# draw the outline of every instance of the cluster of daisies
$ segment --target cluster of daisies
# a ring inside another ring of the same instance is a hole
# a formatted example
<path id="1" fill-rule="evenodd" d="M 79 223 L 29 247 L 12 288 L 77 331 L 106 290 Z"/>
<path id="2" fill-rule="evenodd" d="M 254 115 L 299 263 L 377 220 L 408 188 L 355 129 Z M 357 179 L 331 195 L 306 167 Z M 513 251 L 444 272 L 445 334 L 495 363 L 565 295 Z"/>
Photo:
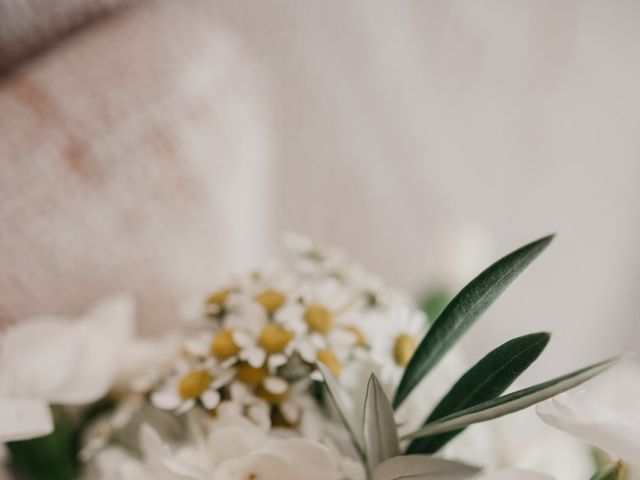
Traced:
<path id="1" fill-rule="evenodd" d="M 322 379 L 315 365 L 320 361 L 338 378 L 353 364 L 374 363 L 383 381 L 390 386 L 396 383 L 427 327 L 426 315 L 415 309 L 406 294 L 385 286 L 381 280 L 348 261 L 339 251 L 319 248 L 305 237 L 289 236 L 286 242 L 294 259 L 287 265 L 271 265 L 222 284 L 207 297 L 202 314 L 184 342 L 181 353 L 166 376 L 159 381 L 149 397 L 152 404 L 161 409 L 182 413 L 195 407 L 203 409 L 215 416 L 220 405 L 232 406 L 259 425 L 294 426 L 300 422 L 305 401 Z"/>

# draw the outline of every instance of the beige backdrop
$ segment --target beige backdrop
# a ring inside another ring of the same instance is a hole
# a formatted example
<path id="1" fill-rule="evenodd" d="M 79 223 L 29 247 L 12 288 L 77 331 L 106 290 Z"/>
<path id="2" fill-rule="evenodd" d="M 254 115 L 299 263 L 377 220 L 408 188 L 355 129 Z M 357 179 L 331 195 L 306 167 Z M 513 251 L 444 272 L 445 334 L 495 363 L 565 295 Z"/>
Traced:
<path id="1" fill-rule="evenodd" d="M 10 321 L 41 310 L 75 310 L 110 287 L 130 288 L 143 298 L 142 313 L 149 328 L 171 320 L 175 301 L 207 286 L 226 269 L 250 263 L 275 251 L 277 232 L 289 227 L 342 247 L 391 281 L 418 292 L 433 278 L 443 276 L 459 287 L 472 268 L 550 230 L 560 233 L 552 247 L 485 317 L 468 342 L 474 355 L 514 334 L 543 329 L 556 333 L 550 351 L 533 376 L 568 368 L 638 343 L 640 135 L 640 3 L 632 1 L 463 2 L 459 1 L 281 1 L 234 1 L 147 3 L 91 25 L 26 61 L 18 77 L 10 77 L 0 89 L 0 189 L 1 315 Z M 81 179 L 60 165 L 65 162 L 99 172 L 101 180 Z M 69 154 L 69 139 L 83 142 L 91 155 Z M 465 255 L 452 269 L 443 268 L 455 254 Z M 161 123 L 161 136 L 148 132 Z"/>

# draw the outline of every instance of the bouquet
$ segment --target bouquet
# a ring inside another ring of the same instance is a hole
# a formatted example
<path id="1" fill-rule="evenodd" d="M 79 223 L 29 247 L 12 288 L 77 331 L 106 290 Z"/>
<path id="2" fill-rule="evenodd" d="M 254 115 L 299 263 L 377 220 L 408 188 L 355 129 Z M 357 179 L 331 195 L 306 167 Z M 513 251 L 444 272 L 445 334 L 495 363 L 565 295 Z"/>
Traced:
<path id="1" fill-rule="evenodd" d="M 0 339 L 0 441 L 5 442 L 3 478 L 63 480 L 254 480 L 547 479 L 552 477 L 526 469 L 535 457 L 540 468 L 566 460 L 575 478 L 640 479 L 640 411 L 634 389 L 640 387 L 636 370 L 629 367 L 605 392 L 632 401 L 612 403 L 588 390 L 575 388 L 623 360 L 612 358 L 530 387 L 514 388 L 514 382 L 541 354 L 551 338 L 547 332 L 531 333 L 505 342 L 468 367 L 457 343 L 469 328 L 520 273 L 551 243 L 551 236 L 527 244 L 489 266 L 458 293 L 435 318 L 429 318 L 404 292 L 391 288 L 334 249 L 322 248 L 303 237 L 291 236 L 286 241 L 293 258 L 286 265 L 274 264 L 220 283 L 179 328 L 156 339 L 136 338 L 132 299 L 124 294 L 104 301 L 74 321 L 52 316 L 33 319 L 8 328 Z M 502 442 L 480 434 L 484 423 L 537 405 L 538 418 L 592 446 L 593 469 L 582 478 L 575 468 L 592 468 L 588 462 L 576 467 L 576 445 L 564 437 L 554 441 L 531 435 L 532 429 L 505 428 Z M 512 454 L 516 444 L 539 438 L 522 449 L 526 454 Z M 503 464 L 508 456 L 514 457 L 513 465 Z"/>

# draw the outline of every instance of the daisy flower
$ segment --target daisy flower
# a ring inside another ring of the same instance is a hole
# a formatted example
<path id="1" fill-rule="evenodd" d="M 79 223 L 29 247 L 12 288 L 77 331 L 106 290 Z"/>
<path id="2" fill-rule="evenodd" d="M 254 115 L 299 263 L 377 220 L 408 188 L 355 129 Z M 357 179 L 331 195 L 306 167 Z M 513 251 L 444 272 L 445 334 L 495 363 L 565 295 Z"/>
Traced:
<path id="1" fill-rule="evenodd" d="M 197 366 L 183 359 L 176 364 L 174 373 L 165 381 L 161 388 L 152 393 L 150 399 L 153 405 L 164 410 L 171 410 L 178 414 L 184 413 L 194 407 L 199 400 L 206 410 L 214 410 L 219 404 L 221 400 L 219 389 L 228 384 L 233 378 L 233 371 L 225 368 L 208 359 Z"/>

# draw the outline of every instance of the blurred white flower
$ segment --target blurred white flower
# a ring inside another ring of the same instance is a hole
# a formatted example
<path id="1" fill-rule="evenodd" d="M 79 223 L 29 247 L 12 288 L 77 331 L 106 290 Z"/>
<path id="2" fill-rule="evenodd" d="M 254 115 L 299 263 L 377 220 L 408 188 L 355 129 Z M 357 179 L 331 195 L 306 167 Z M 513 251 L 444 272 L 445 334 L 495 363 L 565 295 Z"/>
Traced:
<path id="1" fill-rule="evenodd" d="M 472 477 L 472 480 L 553 480 L 553 477 L 539 473 L 531 471 L 515 469 L 508 469 L 495 472 L 486 473 Z"/>
<path id="2" fill-rule="evenodd" d="M 344 478 L 338 467 L 337 461 L 327 448 L 312 440 L 300 438 L 276 438 L 238 417 L 230 421 L 219 421 L 207 436 L 195 435 L 194 442 L 174 452 L 150 426 L 144 424 L 140 433 L 141 460 L 123 457 L 122 452 L 110 449 L 100 453 L 93 464 L 94 475 L 87 478 L 98 478 L 102 480 L 238 480 L 254 479 L 275 480 L 338 480 Z"/>
<path id="3" fill-rule="evenodd" d="M 52 431 L 53 423 L 48 404 L 79 405 L 94 401 L 105 395 L 111 386 L 117 371 L 117 358 L 122 346 L 127 344 L 133 333 L 133 303 L 129 297 L 118 296 L 102 302 L 75 321 L 59 317 L 43 317 L 22 322 L 7 329 L 0 339 L 0 441 L 25 439 L 45 435 Z"/>
<path id="4" fill-rule="evenodd" d="M 244 456 L 229 459 L 223 462 L 215 471 L 214 478 L 218 480 L 245 480 L 249 478 L 272 480 L 339 480 L 341 476 L 336 463 L 327 449 L 319 444 L 306 439 L 297 438 L 280 440 L 273 440 Z"/>
<path id="5" fill-rule="evenodd" d="M 537 413 L 543 421 L 606 452 L 614 459 L 623 461 L 630 469 L 630 479 L 640 479 L 640 409 L 640 370 L 636 364 L 627 363 L 614 368 L 597 381 L 592 382 L 581 389 L 562 394 L 538 406 Z"/>
<path id="6" fill-rule="evenodd" d="M 564 480 L 583 480 L 590 477 L 593 472 L 593 465 L 589 450 L 583 443 L 557 431 L 540 421 L 533 408 L 488 422 L 471 426 L 451 442 L 442 451 L 446 457 L 481 466 L 489 471 L 498 471 L 510 467 L 537 471 Z"/>

